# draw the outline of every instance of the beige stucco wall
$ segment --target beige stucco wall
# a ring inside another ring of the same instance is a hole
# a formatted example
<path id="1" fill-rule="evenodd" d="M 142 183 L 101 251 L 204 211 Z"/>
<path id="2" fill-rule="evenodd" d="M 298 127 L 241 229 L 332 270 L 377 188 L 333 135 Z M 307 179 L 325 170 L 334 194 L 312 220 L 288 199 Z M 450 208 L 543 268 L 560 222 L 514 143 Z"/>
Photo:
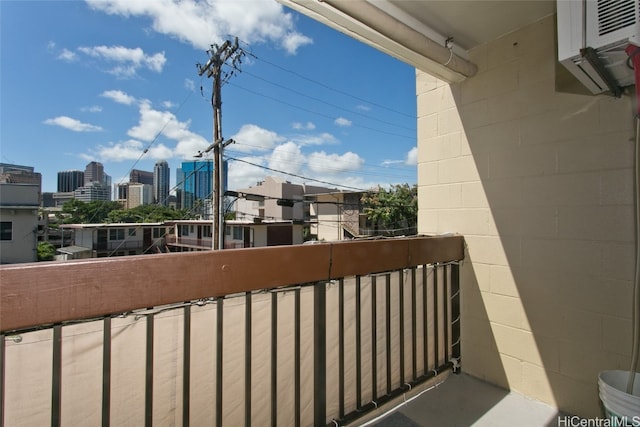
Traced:
<path id="1" fill-rule="evenodd" d="M 597 391 L 597 372 L 608 369 L 629 369 L 631 348 L 631 301 L 634 257 L 633 236 L 633 103 L 629 97 L 585 96 L 560 93 L 555 90 L 555 63 L 554 16 L 473 50 L 470 59 L 480 67 L 478 75 L 452 87 L 422 72 L 417 72 L 419 163 L 419 232 L 424 233 L 453 231 L 464 234 L 469 252 L 462 271 L 463 326 L 463 370 L 473 375 L 556 406 L 571 413 L 587 417 L 600 415 Z"/>

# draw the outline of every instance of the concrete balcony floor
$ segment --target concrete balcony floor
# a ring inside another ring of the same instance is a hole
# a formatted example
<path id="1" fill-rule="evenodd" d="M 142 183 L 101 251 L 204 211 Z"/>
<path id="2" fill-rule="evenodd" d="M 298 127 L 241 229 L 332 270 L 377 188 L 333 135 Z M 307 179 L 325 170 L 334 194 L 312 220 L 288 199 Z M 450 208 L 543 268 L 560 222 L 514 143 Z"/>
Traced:
<path id="1" fill-rule="evenodd" d="M 450 375 L 443 383 L 421 394 L 412 400 L 407 396 L 407 402 L 381 419 L 371 420 L 366 424 L 376 427 L 460 427 L 466 426 L 487 427 L 527 426 L 536 427 L 558 427 L 558 418 L 566 416 L 555 408 L 517 393 L 505 390 L 462 373 L 458 375 Z"/>

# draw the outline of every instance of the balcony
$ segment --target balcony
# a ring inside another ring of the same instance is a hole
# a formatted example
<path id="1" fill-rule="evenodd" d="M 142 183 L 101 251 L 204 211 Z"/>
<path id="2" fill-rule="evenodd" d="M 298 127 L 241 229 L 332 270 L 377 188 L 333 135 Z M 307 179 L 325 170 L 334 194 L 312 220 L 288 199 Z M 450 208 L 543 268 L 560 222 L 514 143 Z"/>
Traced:
<path id="1" fill-rule="evenodd" d="M 457 368 L 460 361 L 459 261 L 463 258 L 463 237 L 425 237 L 187 253 L 6 266 L 0 267 L 0 425 L 265 425 L 345 425 L 441 374 Z"/>

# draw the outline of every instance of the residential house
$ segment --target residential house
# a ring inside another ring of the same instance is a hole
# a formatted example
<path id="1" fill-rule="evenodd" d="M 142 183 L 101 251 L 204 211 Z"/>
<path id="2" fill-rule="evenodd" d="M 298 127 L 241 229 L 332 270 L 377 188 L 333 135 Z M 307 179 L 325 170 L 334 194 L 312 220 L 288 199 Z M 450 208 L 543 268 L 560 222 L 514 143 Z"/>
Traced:
<path id="1" fill-rule="evenodd" d="M 61 230 L 73 230 L 72 246 L 91 250 L 93 258 L 157 253 L 165 251 L 165 237 L 168 232 L 169 227 L 162 223 L 112 223 L 108 224 L 65 224 L 60 226 Z M 62 247 L 59 252 L 64 253 L 66 247 Z"/>
<path id="2" fill-rule="evenodd" d="M 304 222 L 300 221 L 259 221 L 227 220 L 225 224 L 224 249 L 231 249 L 299 244 L 303 243 Z M 212 250 L 212 222 L 199 220 L 179 220 L 165 223 L 171 225 L 171 230 L 166 237 L 167 246 L 173 252 L 184 252 L 208 250 Z"/>
<path id="3" fill-rule="evenodd" d="M 362 211 L 362 206 L 360 200 L 363 192 L 334 191 L 334 192 L 321 193 L 304 197 L 310 206 L 310 214 L 311 220 L 310 233 L 316 240 L 323 241 L 330 241 L 347 240 L 367 235 L 366 218 Z"/>
<path id="4" fill-rule="evenodd" d="M 294 184 L 276 177 L 269 176 L 254 186 L 239 190 L 236 192 L 242 194 L 235 202 L 236 219 L 253 221 L 254 217 L 266 220 L 308 220 L 310 213 L 308 204 L 303 203 L 305 196 L 332 191 L 330 188 L 300 184 Z M 281 203 L 284 199 L 288 203 Z"/>

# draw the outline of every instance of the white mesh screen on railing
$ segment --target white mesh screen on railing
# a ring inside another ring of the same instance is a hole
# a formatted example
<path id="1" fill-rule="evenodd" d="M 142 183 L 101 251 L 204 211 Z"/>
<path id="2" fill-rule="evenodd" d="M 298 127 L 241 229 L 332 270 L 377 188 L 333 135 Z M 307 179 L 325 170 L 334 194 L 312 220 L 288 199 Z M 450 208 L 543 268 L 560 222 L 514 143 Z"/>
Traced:
<path id="1" fill-rule="evenodd" d="M 361 405 L 412 380 L 414 364 L 418 376 L 446 362 L 445 335 L 451 336 L 450 325 L 441 316 L 436 334 L 434 318 L 434 274 L 438 275 L 438 286 L 443 287 L 445 272 L 428 268 L 427 305 L 428 366 L 424 366 L 423 268 L 360 278 L 360 295 Z M 20 334 L 21 341 L 8 337 L 6 342 L 5 389 L 5 426 L 38 426 L 51 424 L 53 334 L 51 329 Z M 105 322 L 99 320 L 62 327 L 60 404 L 61 426 L 101 425 L 103 381 L 103 334 Z M 145 424 L 145 387 L 146 381 L 148 316 L 131 314 L 126 317 L 111 318 L 111 351 L 109 411 L 111 426 L 140 426 Z M 177 308 L 153 314 L 153 426 L 181 426 L 183 417 L 184 308 Z M 216 417 L 216 370 L 217 304 L 191 306 L 189 416 L 191 425 L 214 425 Z M 245 296 L 225 299 L 223 305 L 223 425 L 245 425 L 245 318 Z M 253 425 L 264 425 L 272 421 L 272 317 L 274 306 L 271 292 L 251 294 L 251 420 Z M 277 312 L 277 424 L 295 426 L 295 290 L 283 290 L 275 293 Z M 314 420 L 314 291 L 312 285 L 300 288 L 300 425 L 312 425 Z M 339 281 L 317 285 L 326 287 L 326 365 L 327 421 L 339 418 L 340 405 Z M 344 413 L 353 412 L 357 408 L 356 323 L 356 277 L 343 280 L 344 298 Z M 372 330 L 375 326 L 376 385 L 374 394 L 372 367 Z M 413 327 L 412 273 L 415 277 L 415 332 Z M 400 346 L 404 342 L 404 378 L 401 378 Z M 373 282 L 375 282 L 375 325 L 372 321 Z M 444 299 L 440 297 L 437 312 L 441 315 L 446 310 Z M 401 292 L 404 296 L 404 316 L 400 314 Z"/>

